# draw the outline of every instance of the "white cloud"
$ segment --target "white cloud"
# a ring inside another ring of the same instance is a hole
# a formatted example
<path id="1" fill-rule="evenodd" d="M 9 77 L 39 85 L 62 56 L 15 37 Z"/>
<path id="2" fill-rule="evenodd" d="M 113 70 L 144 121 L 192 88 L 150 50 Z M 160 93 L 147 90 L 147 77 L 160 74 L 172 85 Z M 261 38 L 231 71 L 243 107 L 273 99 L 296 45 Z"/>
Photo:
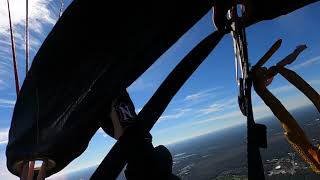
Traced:
<path id="1" fill-rule="evenodd" d="M 192 94 L 186 96 L 184 100 L 187 101 L 195 101 L 206 98 L 207 97 L 213 95 L 212 92 L 216 91 L 217 90 L 223 88 L 221 87 L 216 87 L 218 88 L 213 88 L 205 90 L 203 90 L 199 92 Z"/>
<path id="2" fill-rule="evenodd" d="M 17 176 L 16 176 L 12 174 L 7 170 L 5 157 L 5 153 L 3 151 L 3 154 L 1 158 L 0 165 L 0 175 L 1 179 L 10 180 L 16 180 L 18 179 Z"/>
<path id="3" fill-rule="evenodd" d="M 29 27 L 30 35 L 29 39 L 30 49 L 30 58 L 40 46 L 41 43 L 44 39 L 48 29 L 44 30 L 53 26 L 58 18 L 59 7 L 57 7 L 57 1 L 51 0 L 33 0 L 29 2 Z M 1 85 L 9 79 L 13 79 L 12 66 L 12 56 L 10 36 L 7 4 L 7 0 L 0 0 L 0 32 L 1 36 L 0 41 L 0 78 L 2 83 Z M 24 56 L 25 40 L 26 0 L 9 0 L 15 42 L 17 57 L 18 70 L 24 69 L 24 59 L 20 59 Z M 8 83 L 7 86 L 1 86 L 0 88 L 8 88 Z M 1 103 L 0 101 L 0 106 L 5 106 Z M 9 85 L 13 87 L 13 83 Z M 21 83 L 24 80 L 20 79 Z"/>
<path id="4" fill-rule="evenodd" d="M 212 104 L 205 108 L 199 110 L 200 114 L 203 115 L 204 115 L 212 113 L 217 112 L 228 109 L 235 107 L 237 100 L 237 98 L 235 97 L 233 97 L 229 99 L 224 99 L 220 100 L 213 104 Z"/>
<path id="5" fill-rule="evenodd" d="M 273 88 L 270 89 L 270 91 L 274 94 L 278 94 L 288 92 L 294 90 L 295 88 L 294 86 L 290 84 L 291 85 L 284 85 L 279 87 Z"/>
<path id="6" fill-rule="evenodd" d="M 11 66 L 10 65 L 8 61 L 5 61 L 5 57 L 1 57 L 3 56 L 0 54 L 0 59 L 3 61 L 0 61 L 0 90 L 4 89 L 9 87 L 9 82 L 8 80 L 10 76 L 9 73 L 9 68 L 13 67 Z M 0 51 L 1 52 L 1 49 Z"/>
<path id="7" fill-rule="evenodd" d="M 7 108 L 13 108 L 15 104 L 15 100 L 4 99 L 0 99 L 0 107 Z"/>
<path id="8" fill-rule="evenodd" d="M 146 82 L 144 79 L 140 78 L 137 79 L 137 80 L 132 83 L 133 84 L 129 86 L 128 91 L 133 92 L 139 91 L 143 91 L 150 88 L 154 87 L 154 84 L 150 82 Z"/>
<path id="9" fill-rule="evenodd" d="M 312 65 L 317 64 L 320 62 L 320 56 L 315 56 L 317 57 L 312 58 L 301 63 L 296 65 L 291 68 L 289 68 L 295 70 L 307 67 Z"/>
<path id="10" fill-rule="evenodd" d="M 8 54 L 6 51 L 5 53 L 3 49 L 1 49 L 0 52 L 1 61 L 0 62 L 0 74 L 3 74 L 8 72 L 8 68 L 12 68 L 11 58 L 7 56 L 9 55 Z"/>
<path id="11" fill-rule="evenodd" d="M 227 104 L 232 102 L 231 108 L 226 111 L 221 112 L 217 112 L 211 115 L 208 114 L 207 117 L 202 117 L 201 119 L 197 116 L 193 116 L 194 120 L 189 123 L 183 123 L 179 125 L 172 127 L 167 128 L 157 131 L 157 134 L 163 134 L 173 132 L 178 132 L 184 129 L 193 128 L 192 133 L 184 134 L 183 136 L 169 139 L 161 140 L 156 140 L 155 138 L 155 143 L 161 144 L 169 144 L 177 142 L 183 140 L 212 132 L 237 125 L 246 123 L 246 119 L 242 114 L 239 109 L 236 102 L 237 101 L 236 97 L 228 99 L 220 100 L 217 104 L 224 102 Z M 296 109 L 312 104 L 305 96 L 297 93 L 291 94 L 291 95 L 284 97 L 280 98 L 286 108 L 291 112 Z M 274 117 L 270 109 L 261 101 L 261 100 L 253 106 L 254 116 L 256 121 L 258 122 L 264 118 L 270 117 Z M 286 93 L 297 90 L 293 87 L 291 87 L 288 85 L 285 85 L 271 89 L 276 94 L 282 93 Z M 316 79 L 307 80 L 308 83 L 313 86 L 320 84 L 320 80 Z M 213 105 L 212 106 L 212 111 L 220 105 Z M 228 122 L 227 124 L 219 123 L 223 121 L 224 122 Z M 174 117 L 174 113 L 170 116 Z M 191 112 L 187 114 L 190 115 Z M 299 121 L 299 119 L 296 120 Z"/>
<path id="12" fill-rule="evenodd" d="M 31 0 L 33 1 L 29 1 L 29 25 L 34 31 L 38 32 L 42 32 L 42 24 L 44 23 L 48 23 L 53 24 L 57 21 L 57 16 L 55 16 L 56 12 L 54 11 L 59 11 L 59 9 L 55 10 L 49 9 L 49 5 L 52 0 Z M 15 1 L 10 0 L 10 8 L 11 12 L 12 22 L 14 26 L 20 25 L 24 26 L 26 13 L 26 1 L 24 0 L 13 0 Z M 1 0 L 0 3 L 0 18 L 0 29 L 0 33 L 8 33 L 9 24 L 8 19 L 8 13 L 7 4 L 6 0 Z"/>
<path id="13" fill-rule="evenodd" d="M 282 101 L 283 105 L 285 106 L 287 110 L 291 111 L 308 105 L 311 105 L 311 103 L 308 99 L 303 96 L 297 95 L 293 96 L 288 97 L 286 101 Z M 242 113 L 238 110 L 234 110 L 224 114 L 216 116 L 212 116 L 203 120 L 201 120 L 193 122 L 194 125 L 200 124 L 207 123 L 219 120 L 227 120 L 236 119 L 240 117 L 243 117 Z M 256 120 L 267 117 L 272 116 L 274 116 L 268 106 L 267 106 L 262 102 L 257 105 L 253 106 L 254 116 Z M 242 122 L 245 123 L 245 122 L 246 121 Z"/>
<path id="14" fill-rule="evenodd" d="M 164 115 L 159 118 L 159 120 L 164 121 L 162 120 L 176 119 L 180 118 L 185 115 L 189 112 L 193 110 L 189 108 L 184 108 L 186 109 L 177 109 L 176 112 L 168 115 Z"/>
<path id="15" fill-rule="evenodd" d="M 7 88 L 7 84 L 3 81 L 5 80 L 0 79 L 0 90 L 5 89 L 6 86 Z"/>
<path id="16" fill-rule="evenodd" d="M 1 130 L 0 131 L 0 145 L 7 144 L 8 140 L 8 133 L 9 129 L 3 129 Z"/>
<path id="17" fill-rule="evenodd" d="M 0 145 L 7 144 L 8 142 L 8 140 L 2 140 L 4 141 L 0 141 Z"/>
<path id="18" fill-rule="evenodd" d="M 104 130 L 100 127 L 97 132 L 98 133 L 102 135 L 104 137 L 108 137 L 108 133 L 107 135 Z"/>
<path id="19" fill-rule="evenodd" d="M 268 89 L 274 94 L 277 95 L 282 93 L 286 93 L 292 91 L 297 91 L 295 92 L 300 91 L 297 88 L 288 82 L 288 85 L 279 86 L 279 87 L 272 88 Z M 316 79 L 311 79 L 307 80 L 304 80 L 309 84 L 315 89 L 316 89 L 316 86 L 320 85 L 320 80 Z"/>
<path id="20" fill-rule="evenodd" d="M 187 101 L 192 101 L 199 100 L 199 99 L 207 96 L 210 95 L 207 91 L 202 91 L 200 92 L 186 96 L 185 99 Z"/>
<path id="21" fill-rule="evenodd" d="M 311 80 L 307 81 L 311 86 L 315 86 L 320 85 L 320 79 L 313 79 L 315 80 Z"/>
<path id="22" fill-rule="evenodd" d="M 225 113 L 222 115 L 214 116 L 207 118 L 203 120 L 198 120 L 192 123 L 195 125 L 200 124 L 207 123 L 218 120 L 230 119 L 234 119 L 238 117 L 243 116 L 239 110 L 235 110 L 237 111 L 233 111 L 226 113 Z"/>
<path id="23" fill-rule="evenodd" d="M 60 8 L 51 6 L 54 1 L 52 0 L 33 0 L 29 2 L 29 20 L 30 42 L 30 50 L 40 45 L 39 41 L 35 40 L 39 36 L 44 39 L 43 35 L 45 25 L 54 25 L 58 18 L 57 13 Z M 25 37 L 26 5 L 26 0 L 10 0 L 10 6 L 11 16 L 13 28 L 14 38 L 16 42 L 15 45 L 17 48 L 17 50 L 23 50 L 24 48 Z M 6 52 L 6 57 L 11 51 L 10 46 L 11 46 L 8 15 L 7 2 L 6 0 L 0 0 L 0 18 L 0 33 L 3 37 L 0 41 L 2 47 L 0 51 L 2 52 Z"/>
<path id="24" fill-rule="evenodd" d="M 223 109 L 223 105 L 219 104 L 213 104 L 208 107 L 200 110 L 198 110 L 204 114 L 207 114 L 220 111 Z"/>

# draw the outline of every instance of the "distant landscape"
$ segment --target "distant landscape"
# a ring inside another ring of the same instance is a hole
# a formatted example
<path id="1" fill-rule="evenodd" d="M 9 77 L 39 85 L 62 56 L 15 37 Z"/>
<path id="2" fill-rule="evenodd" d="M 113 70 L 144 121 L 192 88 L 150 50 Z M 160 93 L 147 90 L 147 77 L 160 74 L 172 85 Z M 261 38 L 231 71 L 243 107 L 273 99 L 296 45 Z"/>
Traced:
<path id="1" fill-rule="evenodd" d="M 174 144 L 168 146 L 174 159 L 174 163 L 173 172 L 183 180 L 188 180 L 192 179 L 197 180 L 234 180 L 243 180 L 247 179 L 246 140 L 246 125 L 238 126 L 222 130 Z M 272 180 L 281 179 L 290 179 L 301 180 L 306 179 L 310 180 L 315 179 L 320 179 L 320 177 L 311 171 L 307 164 L 303 162 L 293 150 L 284 138 L 282 129 L 277 119 L 270 117 L 258 121 L 268 126 L 268 149 L 261 149 L 261 152 L 265 170 L 266 179 Z M 320 144 L 320 116 L 316 109 L 310 106 L 302 108 L 293 112 L 293 114 L 299 122 L 314 145 Z M 92 167 L 62 176 L 58 179 L 73 180 L 84 180 L 89 179 L 96 167 Z M 118 179 L 125 179 L 122 173 Z"/>
<path id="2" fill-rule="evenodd" d="M 171 147 L 171 151 L 175 156 L 175 162 L 174 171 L 183 179 L 215 179 L 219 180 L 226 179 L 247 179 L 246 140 L 246 126 L 242 125 L 224 130 L 181 143 Z M 267 118 L 258 122 L 267 125 L 268 129 L 268 149 L 261 149 L 261 153 L 264 165 L 266 179 L 274 180 L 275 179 L 320 179 L 320 176 L 314 174 L 304 162 L 296 154 L 284 138 L 283 131 L 277 119 L 273 118 Z M 320 116 L 316 109 L 312 107 L 304 107 L 292 113 L 296 118 L 314 144 L 319 144 L 320 140 Z M 182 156 L 177 153 L 186 153 Z"/>

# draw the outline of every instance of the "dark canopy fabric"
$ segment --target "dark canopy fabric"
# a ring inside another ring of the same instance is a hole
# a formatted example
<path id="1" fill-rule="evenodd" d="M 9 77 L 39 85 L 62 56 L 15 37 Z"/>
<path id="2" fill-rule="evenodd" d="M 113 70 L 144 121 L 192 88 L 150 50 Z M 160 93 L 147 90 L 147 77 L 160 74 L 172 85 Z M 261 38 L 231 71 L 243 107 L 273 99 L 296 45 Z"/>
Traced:
<path id="1" fill-rule="evenodd" d="M 46 174 L 50 175 L 60 170 L 85 150 L 89 141 L 98 128 L 100 120 L 104 119 L 108 111 L 111 99 L 128 86 L 148 68 L 152 63 L 209 10 L 212 5 L 209 0 L 196 0 L 182 1 L 163 0 L 157 1 L 112 2 L 106 1 L 75 1 L 70 5 L 42 45 L 33 62 L 31 69 L 24 82 L 14 110 L 7 149 L 7 167 L 13 174 L 17 174 L 14 164 L 22 159 L 48 158 L 55 161 L 56 166 Z"/>
<path id="2" fill-rule="evenodd" d="M 282 15 L 285 15 L 305 6 L 318 1 L 320 0 L 293 0 L 295 1 L 289 0 L 241 0 L 239 1 L 244 1 L 244 4 L 246 4 L 246 9 L 248 18 L 247 21 L 247 25 L 250 25 L 263 20 L 270 20 L 278 17 Z"/>
<path id="3" fill-rule="evenodd" d="M 75 0 L 67 9 L 48 36 L 35 57 L 30 70 L 24 82 L 17 100 L 13 115 L 9 136 L 9 141 L 6 152 L 8 170 L 14 174 L 18 175 L 16 163 L 22 160 L 49 158 L 55 162 L 55 167 L 47 172 L 47 176 L 59 171 L 84 151 L 93 135 L 99 127 L 99 123 L 107 115 L 111 100 L 126 88 L 136 79 L 194 24 L 205 14 L 207 13 L 213 4 L 211 0 L 190 0 L 186 1 L 178 0 L 144 1 L 113 2 L 97 0 Z M 314 1 L 300 1 L 308 4 Z M 255 22 L 265 19 L 261 17 Z"/>

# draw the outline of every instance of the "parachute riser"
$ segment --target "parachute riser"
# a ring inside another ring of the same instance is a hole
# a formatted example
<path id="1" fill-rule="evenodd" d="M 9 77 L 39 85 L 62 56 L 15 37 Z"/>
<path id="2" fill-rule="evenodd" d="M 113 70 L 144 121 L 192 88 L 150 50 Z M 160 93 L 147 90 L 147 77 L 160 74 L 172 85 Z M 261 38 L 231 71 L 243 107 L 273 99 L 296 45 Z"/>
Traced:
<path id="1" fill-rule="evenodd" d="M 263 147 L 265 148 L 267 147 L 266 136 L 266 126 L 261 124 L 256 124 L 254 120 L 252 106 L 251 93 L 252 81 L 249 64 L 248 55 L 246 36 L 245 26 L 243 22 L 242 23 L 242 18 L 238 16 L 237 4 L 230 9 L 229 14 L 229 19 L 231 22 L 231 33 L 233 40 L 234 50 L 235 54 L 236 72 L 236 76 L 237 82 L 239 86 L 239 95 L 238 97 L 240 110 L 247 118 L 247 146 L 248 168 L 248 179 L 265 179 L 264 175 L 264 171 L 259 148 Z M 242 12 L 240 13 L 244 13 L 244 7 L 245 6 L 241 5 Z M 239 79 L 238 65 L 240 68 L 240 73 L 241 77 Z"/>

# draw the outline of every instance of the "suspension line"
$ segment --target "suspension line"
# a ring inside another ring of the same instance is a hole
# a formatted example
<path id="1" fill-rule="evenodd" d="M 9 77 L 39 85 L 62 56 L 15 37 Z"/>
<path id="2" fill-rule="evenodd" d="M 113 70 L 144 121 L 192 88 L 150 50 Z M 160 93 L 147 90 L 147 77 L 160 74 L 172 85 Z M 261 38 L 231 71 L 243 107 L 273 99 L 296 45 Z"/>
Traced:
<path id="1" fill-rule="evenodd" d="M 7 0 L 8 11 L 9 21 L 10 34 L 11 40 L 12 57 L 13 61 L 14 72 L 15 80 L 16 93 L 17 97 L 20 89 L 19 86 L 19 82 L 17 66 L 16 59 L 16 54 L 14 38 L 13 33 L 12 21 L 11 17 L 10 6 L 9 0 Z"/>

